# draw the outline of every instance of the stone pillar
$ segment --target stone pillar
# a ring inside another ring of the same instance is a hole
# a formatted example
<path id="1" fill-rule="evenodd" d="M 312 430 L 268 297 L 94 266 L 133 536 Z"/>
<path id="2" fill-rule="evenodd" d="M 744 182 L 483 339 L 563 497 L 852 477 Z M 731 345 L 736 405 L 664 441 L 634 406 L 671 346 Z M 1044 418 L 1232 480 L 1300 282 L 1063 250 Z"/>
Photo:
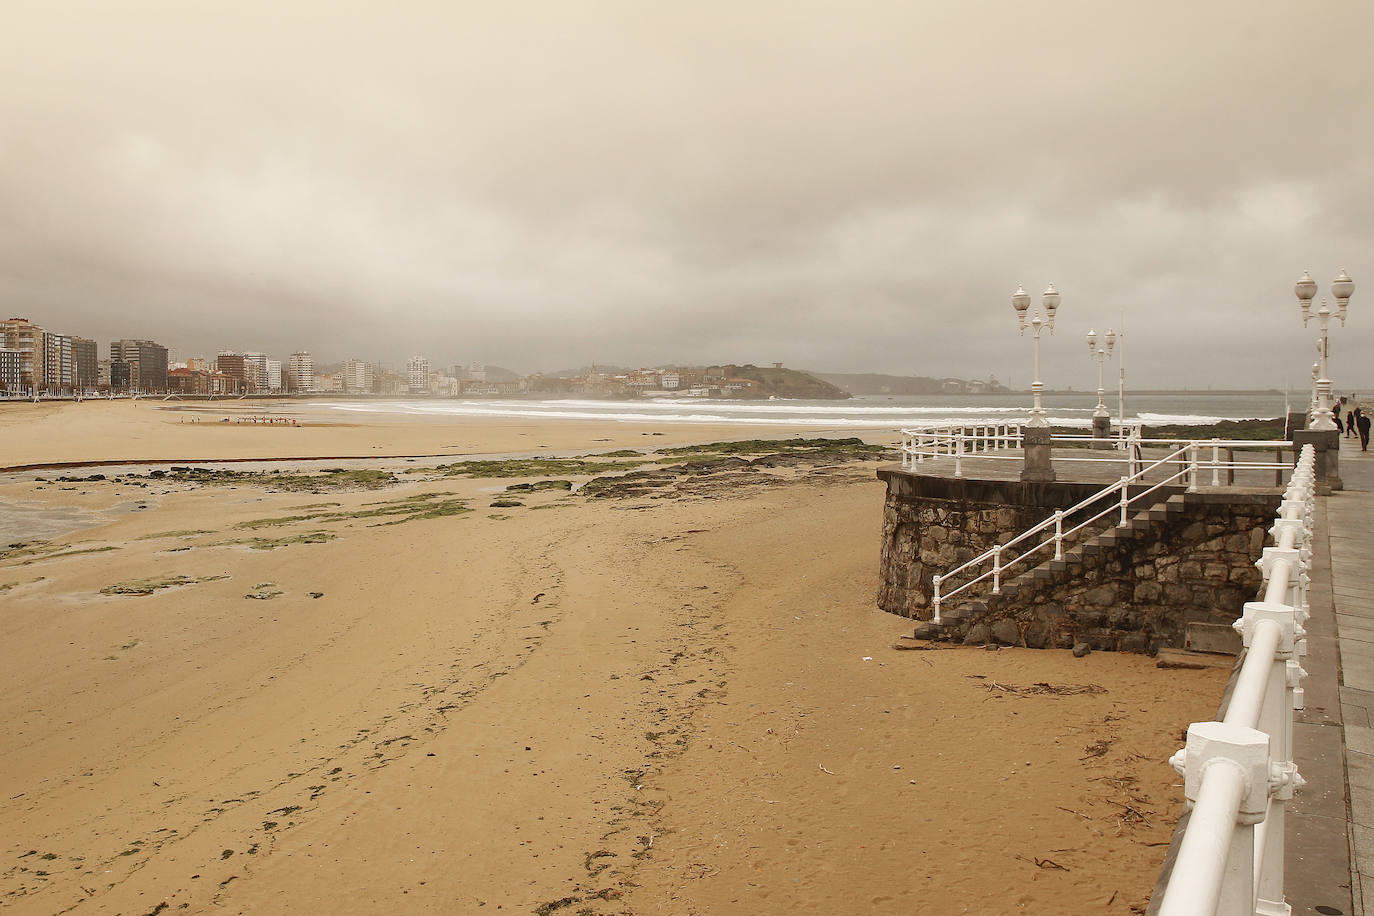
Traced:
<path id="1" fill-rule="evenodd" d="M 1024 481 L 1054 481 L 1056 477 L 1052 466 L 1051 453 L 1051 430 L 1047 427 L 1025 427 L 1023 437 L 1024 466 L 1019 478 Z"/>
<path id="2" fill-rule="evenodd" d="M 1306 428 L 1308 421 L 1308 417 L 1306 412 L 1296 411 L 1291 411 L 1287 414 L 1286 425 L 1286 433 L 1285 438 L 1291 439 L 1294 432 L 1300 431 Z"/>
<path id="3" fill-rule="evenodd" d="M 1104 450 L 1113 448 L 1110 416 L 1094 416 L 1092 427 L 1093 438 L 1092 449 Z"/>
<path id="4" fill-rule="evenodd" d="M 1316 481 L 1319 494 L 1342 489 L 1343 485 L 1339 472 L 1340 430 L 1299 430 L 1292 432 L 1291 436 L 1295 449 L 1300 451 L 1303 446 L 1310 443 L 1314 445 L 1316 453 Z"/>

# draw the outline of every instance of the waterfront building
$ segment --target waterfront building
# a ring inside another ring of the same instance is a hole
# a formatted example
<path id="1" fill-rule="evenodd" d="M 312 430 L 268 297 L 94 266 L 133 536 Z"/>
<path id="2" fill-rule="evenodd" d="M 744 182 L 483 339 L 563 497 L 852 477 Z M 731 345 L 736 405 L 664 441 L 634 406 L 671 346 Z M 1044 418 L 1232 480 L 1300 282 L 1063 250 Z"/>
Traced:
<path id="1" fill-rule="evenodd" d="M 121 391 L 128 392 L 133 388 L 133 365 L 125 360 L 112 359 L 107 362 L 109 366 L 109 388 L 114 391 Z"/>
<path id="2" fill-rule="evenodd" d="M 129 389 L 141 392 L 161 392 L 167 390 L 168 352 L 166 348 L 151 340 L 133 339 L 123 339 L 111 342 L 110 355 L 112 366 L 112 385 L 114 385 L 113 370 L 115 361 L 129 364 Z"/>
<path id="3" fill-rule="evenodd" d="M 429 394 L 429 360 L 422 356 L 416 356 L 408 360 L 406 368 L 407 378 L 407 386 L 409 394 Z"/>
<path id="4" fill-rule="evenodd" d="M 17 317 L 4 321 L 0 321 L 0 347 L 20 351 L 20 383 L 22 388 L 27 391 L 41 390 L 44 386 L 45 363 L 43 350 L 44 332 L 40 326 L 34 324 L 26 318 Z"/>
<path id="5" fill-rule="evenodd" d="M 176 368 L 168 371 L 168 391 L 175 394 L 198 396 L 204 396 L 211 393 L 211 374 L 203 370 L 195 370 L 188 368 Z"/>
<path id="6" fill-rule="evenodd" d="M 343 390 L 347 393 L 372 393 L 375 385 L 375 373 L 372 365 L 357 359 L 350 359 L 345 361 L 342 372 L 343 382 Z"/>
<path id="7" fill-rule="evenodd" d="M 408 393 L 408 380 L 402 372 L 374 365 L 373 392 L 378 394 L 394 396 Z"/>
<path id="8" fill-rule="evenodd" d="M 241 389 L 238 386 L 238 381 L 220 372 L 211 370 L 207 374 L 210 394 L 214 396 L 225 396 L 240 393 Z"/>
<path id="9" fill-rule="evenodd" d="M 186 363 L 186 368 L 196 371 L 213 372 L 213 367 L 211 361 L 203 357 L 189 357 Z"/>
<path id="10" fill-rule="evenodd" d="M 290 356 L 287 367 L 287 387 L 293 391 L 313 391 L 316 387 L 313 365 L 313 359 L 311 353 L 307 351 L 297 351 Z"/>
<path id="11" fill-rule="evenodd" d="M 266 362 L 267 389 L 272 393 L 280 393 L 283 387 L 282 370 L 282 364 L 280 360 L 269 359 Z"/>
<path id="12" fill-rule="evenodd" d="M 0 393 L 9 395 L 22 393 L 24 389 L 21 372 L 22 354 L 20 350 L 0 347 Z"/>
<path id="13" fill-rule="evenodd" d="M 100 378 L 97 342 L 95 340 L 77 336 L 71 336 L 74 369 L 73 388 L 78 391 L 84 391 L 99 388 Z"/>
<path id="14" fill-rule="evenodd" d="M 226 390 L 222 393 L 229 394 L 241 394 L 248 390 L 245 361 L 245 356 L 231 351 L 221 351 L 215 359 L 215 371 L 226 378 Z"/>
<path id="15" fill-rule="evenodd" d="M 244 362 L 246 386 L 246 391 L 253 394 L 266 393 L 270 386 L 268 359 L 265 353 L 257 352 L 249 352 L 244 354 Z"/>
<path id="16" fill-rule="evenodd" d="M 72 341 L 69 336 L 47 331 L 43 331 L 43 379 L 42 388 L 55 393 L 63 393 L 71 390 L 73 382 L 73 364 Z"/>

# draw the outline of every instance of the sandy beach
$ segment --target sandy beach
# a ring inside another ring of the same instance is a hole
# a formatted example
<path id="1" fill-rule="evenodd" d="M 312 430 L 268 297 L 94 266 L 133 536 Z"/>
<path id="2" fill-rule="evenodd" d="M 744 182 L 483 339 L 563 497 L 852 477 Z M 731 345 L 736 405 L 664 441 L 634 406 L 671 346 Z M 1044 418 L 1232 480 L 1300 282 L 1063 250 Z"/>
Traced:
<path id="1" fill-rule="evenodd" d="M 531 422 L 523 419 L 411 416 L 396 420 L 373 415 L 341 413 L 295 401 L 163 401 L 155 399 L 30 403 L 0 403 L 0 470 L 33 465 L 107 461 L 124 462 L 171 460 L 237 460 L 299 458 L 367 458 L 491 454 L 649 447 L 760 436 L 815 435 L 815 427 L 766 426 L 756 429 L 735 425 L 585 421 Z M 899 441 L 895 433 L 874 435 L 874 441 Z M 263 418 L 279 418 L 300 424 L 253 422 Z"/>
<path id="2" fill-rule="evenodd" d="M 790 432 L 624 423 L 474 421 L 277 426 L 193 422 L 144 401 L 6 406 L 0 412 L 0 466 L 105 460 L 185 462 L 219 458 L 389 457 L 360 471 L 191 472 L 145 467 L 129 477 L 70 470 L 0 475 L 0 641 L 0 906 L 19 914 L 205 912 L 649 914 L 1141 913 L 1181 806 L 1179 780 L 1165 762 L 1189 721 L 1211 718 L 1228 670 L 1161 670 L 1146 656 L 982 648 L 893 649 L 910 624 L 874 608 L 882 500 L 878 454 L 786 450 L 775 461 L 707 452 L 589 459 L 582 465 L 415 464 L 405 456 L 630 451 Z M 53 522 L 41 539 L 17 529 L 43 517 Z M 863 435 L 882 446 L 896 434 Z"/>

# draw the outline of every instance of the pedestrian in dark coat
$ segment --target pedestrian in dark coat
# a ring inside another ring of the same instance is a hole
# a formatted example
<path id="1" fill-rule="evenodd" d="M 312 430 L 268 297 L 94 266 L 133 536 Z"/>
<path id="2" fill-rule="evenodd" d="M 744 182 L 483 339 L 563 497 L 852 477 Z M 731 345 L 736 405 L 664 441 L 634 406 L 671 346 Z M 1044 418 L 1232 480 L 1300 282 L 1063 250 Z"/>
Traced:
<path id="1" fill-rule="evenodd" d="M 1357 409 L 1356 414 L 1356 421 L 1359 431 L 1362 451 L 1368 451 L 1370 437 L 1371 421 L 1369 417 L 1361 411 Z"/>
<path id="2" fill-rule="evenodd" d="M 1355 411 L 1347 411 L 1346 418 L 1346 437 L 1350 437 L 1354 435 L 1356 431 Z"/>

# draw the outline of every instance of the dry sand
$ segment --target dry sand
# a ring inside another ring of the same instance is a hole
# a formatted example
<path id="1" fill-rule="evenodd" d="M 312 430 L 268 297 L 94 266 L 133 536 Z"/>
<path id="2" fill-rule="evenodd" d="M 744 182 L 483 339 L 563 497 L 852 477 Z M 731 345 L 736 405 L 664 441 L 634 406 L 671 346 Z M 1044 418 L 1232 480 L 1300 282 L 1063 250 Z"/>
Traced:
<path id="1" fill-rule="evenodd" d="M 78 462 L 131 462 L 168 459 L 184 460 L 430 456 L 606 449 L 627 446 L 648 447 L 755 437 L 769 438 L 818 433 L 814 427 L 771 426 L 754 430 L 737 424 L 651 423 L 568 420 L 535 421 L 489 417 L 411 416 L 336 413 L 299 402 L 244 401 L 182 402 L 151 399 L 102 401 L 93 399 L 81 402 L 0 402 L 0 470 L 32 465 Z M 300 426 L 241 422 L 255 417 L 298 417 Z M 897 442 L 895 431 L 872 441 Z"/>
<path id="2" fill-rule="evenodd" d="M 23 474 L 0 479 L 0 501 L 85 512 L 86 526 L 37 551 L 0 560 L 0 902 L 14 913 L 294 912 L 599 913 L 1132 913 L 1146 901 L 1180 805 L 1176 778 L 1165 762 L 1189 721 L 1212 716 L 1225 671 L 1160 671 L 1144 656 L 976 649 L 894 652 L 893 639 L 909 626 L 874 609 L 882 489 L 868 461 L 829 470 L 777 471 L 770 484 L 667 499 L 589 499 L 555 490 L 524 498 L 524 507 L 489 508 L 504 480 L 411 479 L 387 490 L 319 495 L 153 481 L 36 483 Z M 390 525 L 358 513 L 419 493 L 456 494 L 475 511 Z M 178 575 L 206 580 L 137 597 L 99 594 L 113 583 Z M 180 431 L 145 424 L 142 456 L 182 457 Z M 333 539 L 261 549 L 226 541 L 297 536 L 321 530 Z M 602 427 L 593 438 L 637 446 L 639 430 Z M 339 515 L 244 529 L 239 522 L 324 512 Z M 1086 691 L 1062 695 L 1020 691 L 1040 683 Z M 544 442 L 568 432 L 538 428 Z"/>

